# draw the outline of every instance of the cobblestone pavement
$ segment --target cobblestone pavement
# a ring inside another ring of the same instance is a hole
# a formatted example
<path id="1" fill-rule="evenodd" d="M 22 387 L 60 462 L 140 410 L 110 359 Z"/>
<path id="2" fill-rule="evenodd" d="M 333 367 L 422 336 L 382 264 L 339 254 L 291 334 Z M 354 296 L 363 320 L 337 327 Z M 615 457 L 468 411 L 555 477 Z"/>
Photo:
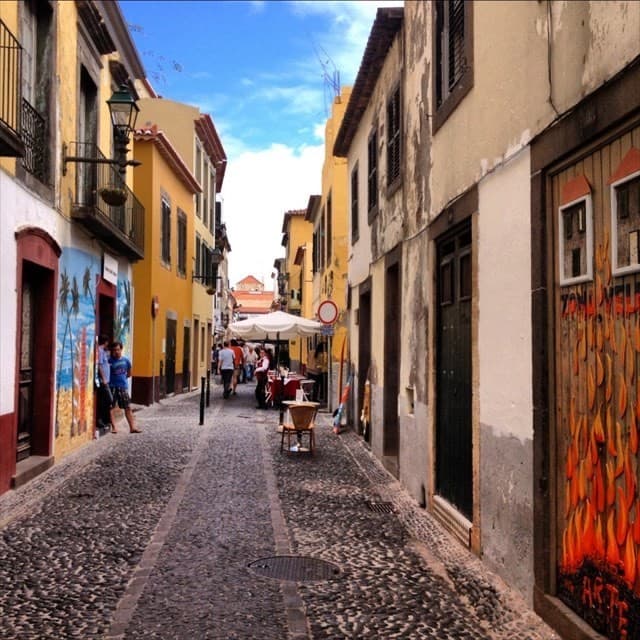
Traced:
<path id="1" fill-rule="evenodd" d="M 333 435 L 330 415 L 319 415 L 316 454 L 313 458 L 279 453 L 278 412 L 254 410 L 253 385 L 238 385 L 238 395 L 224 401 L 215 385 L 203 427 L 198 425 L 198 394 L 177 396 L 136 414 L 143 433 L 108 435 L 74 453 L 24 487 L 0 496 L 0 639 L 93 639 L 298 639 L 309 638 L 557 640 L 557 636 L 528 609 L 517 593 L 505 586 L 412 500 L 351 431 Z M 280 568 L 290 580 L 279 580 L 263 575 Z"/>

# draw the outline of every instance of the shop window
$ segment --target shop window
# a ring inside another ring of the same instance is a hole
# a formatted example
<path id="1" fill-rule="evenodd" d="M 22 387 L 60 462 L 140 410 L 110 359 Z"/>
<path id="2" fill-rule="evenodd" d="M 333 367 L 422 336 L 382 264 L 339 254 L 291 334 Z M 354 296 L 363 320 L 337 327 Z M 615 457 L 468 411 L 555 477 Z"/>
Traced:
<path id="1" fill-rule="evenodd" d="M 640 171 L 639 171 L 611 184 L 612 257 L 613 273 L 617 275 L 640 271 Z"/>
<path id="2" fill-rule="evenodd" d="M 593 276 L 593 265 L 592 199 L 590 192 L 559 207 L 559 227 L 560 285 L 568 285 L 591 280 Z"/>

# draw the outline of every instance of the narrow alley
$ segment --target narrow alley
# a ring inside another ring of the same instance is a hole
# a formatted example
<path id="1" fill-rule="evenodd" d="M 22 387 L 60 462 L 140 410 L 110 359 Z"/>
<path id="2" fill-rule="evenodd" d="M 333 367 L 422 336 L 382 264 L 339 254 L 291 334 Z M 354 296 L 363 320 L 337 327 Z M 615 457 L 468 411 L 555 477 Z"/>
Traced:
<path id="1" fill-rule="evenodd" d="M 381 466 L 352 431 L 333 434 L 330 414 L 319 414 L 316 456 L 281 453 L 277 411 L 256 411 L 252 384 L 238 386 L 238 395 L 223 402 L 219 386 L 213 386 L 204 426 L 199 426 L 199 394 L 193 393 L 172 398 L 136 413 L 142 435 L 121 432 L 100 439 L 68 457 L 25 486 L 0 496 L 0 637 L 5 640 L 84 638 L 177 639 L 396 638 L 546 640 L 559 638 L 529 610 L 520 598 L 438 525 Z"/>

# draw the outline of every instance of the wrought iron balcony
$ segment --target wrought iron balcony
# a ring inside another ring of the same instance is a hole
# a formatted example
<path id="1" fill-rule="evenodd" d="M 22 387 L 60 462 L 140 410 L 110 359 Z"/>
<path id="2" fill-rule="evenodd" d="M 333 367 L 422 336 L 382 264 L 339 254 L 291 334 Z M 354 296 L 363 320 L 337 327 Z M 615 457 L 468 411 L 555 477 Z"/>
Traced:
<path id="1" fill-rule="evenodd" d="M 20 124 L 21 112 L 21 72 L 22 48 L 17 39 L 0 19 L 0 157 L 20 157 L 24 155 L 24 145 L 21 138 L 21 128 Z"/>
<path id="2" fill-rule="evenodd" d="M 95 144 L 71 142 L 68 149 L 69 155 L 88 159 L 86 163 L 78 162 L 76 170 L 76 191 L 71 210 L 72 218 L 85 226 L 90 232 L 133 261 L 144 258 L 144 207 L 127 186 L 117 168 L 111 164 L 107 164 L 108 160 Z"/>

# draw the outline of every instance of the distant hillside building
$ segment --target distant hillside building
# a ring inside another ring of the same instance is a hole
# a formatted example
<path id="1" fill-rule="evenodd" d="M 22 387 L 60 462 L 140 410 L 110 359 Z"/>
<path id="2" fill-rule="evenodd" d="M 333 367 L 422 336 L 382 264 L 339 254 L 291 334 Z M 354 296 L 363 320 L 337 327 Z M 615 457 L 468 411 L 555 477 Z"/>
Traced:
<path id="1" fill-rule="evenodd" d="M 234 290 L 232 295 L 235 301 L 234 312 L 235 319 L 244 319 L 251 316 L 259 315 L 268 313 L 272 310 L 272 306 L 274 302 L 274 291 L 264 291 L 264 284 L 259 280 L 253 276 L 249 275 L 236 283 Z"/>

